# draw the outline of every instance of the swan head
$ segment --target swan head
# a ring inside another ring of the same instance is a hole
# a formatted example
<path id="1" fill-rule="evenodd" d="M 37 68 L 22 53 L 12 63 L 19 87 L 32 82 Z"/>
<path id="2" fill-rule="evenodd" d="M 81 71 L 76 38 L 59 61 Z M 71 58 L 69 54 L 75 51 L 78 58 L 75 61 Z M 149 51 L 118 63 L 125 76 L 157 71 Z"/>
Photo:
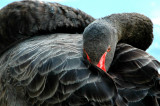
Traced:
<path id="1" fill-rule="evenodd" d="M 102 69 L 102 70 L 106 72 L 109 68 L 114 56 L 115 48 L 116 48 L 117 40 L 116 31 L 112 25 L 106 21 L 102 19 L 100 19 L 95 21 L 86 27 L 83 34 L 83 52 L 84 58 L 86 58 L 90 63 L 95 65 Z"/>

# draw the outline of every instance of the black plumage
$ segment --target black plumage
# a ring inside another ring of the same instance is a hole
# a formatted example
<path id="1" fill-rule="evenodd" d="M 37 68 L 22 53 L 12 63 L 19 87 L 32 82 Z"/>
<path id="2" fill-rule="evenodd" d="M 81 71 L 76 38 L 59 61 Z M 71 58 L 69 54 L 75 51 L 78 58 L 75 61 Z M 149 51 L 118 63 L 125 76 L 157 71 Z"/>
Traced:
<path id="1" fill-rule="evenodd" d="M 20 1 L 8 5 L 0 10 L 0 50 L 1 54 L 0 59 L 0 104 L 3 106 L 78 106 L 111 106 L 115 105 L 120 106 L 133 106 L 142 105 L 146 106 L 150 104 L 158 105 L 159 97 L 159 76 L 158 71 L 160 68 L 160 63 L 155 58 L 151 56 L 143 50 L 146 50 L 152 42 L 153 37 L 152 30 L 152 23 L 149 18 L 137 13 L 114 14 L 95 21 L 92 17 L 79 10 L 55 3 L 55 4 L 36 1 Z M 107 53 L 105 65 L 107 69 L 106 73 L 100 68 L 96 66 L 102 54 L 106 51 L 108 47 L 111 47 L 111 51 Z M 86 54 L 87 52 L 91 59 L 90 63 L 86 58 Z M 83 34 L 81 34 L 86 26 L 86 28 Z M 146 41 L 142 40 L 146 37 Z"/>
<path id="2" fill-rule="evenodd" d="M 121 96 L 127 99 L 127 101 L 131 102 L 135 102 L 143 100 L 146 96 L 149 96 L 154 98 L 159 96 L 159 76 L 158 71 L 160 68 L 160 64 L 156 59 L 145 52 L 139 49 L 133 47 L 127 44 L 121 43 L 117 45 L 117 46 L 114 59 L 108 72 L 112 77 L 113 75 L 113 79 L 116 84 L 116 85 Z"/>
<path id="3" fill-rule="evenodd" d="M 71 105 L 75 106 L 78 105 L 91 104 L 87 102 L 91 102 L 96 103 L 100 105 L 103 104 L 108 104 L 113 105 L 114 103 L 115 96 L 117 92 L 113 81 L 109 76 L 105 74 L 101 74 L 96 66 L 90 66 L 87 61 L 83 60 L 82 53 L 82 34 L 71 34 L 54 34 L 52 35 L 35 37 L 18 44 L 3 55 L 1 57 L 1 72 L 5 76 L 1 76 L 1 79 L 8 81 L 3 84 L 2 89 L 2 93 L 4 88 L 7 92 L 9 90 L 8 86 L 12 86 L 14 91 L 10 93 L 13 93 L 15 90 L 14 98 L 5 100 L 12 95 L 6 93 L 1 99 L 0 103 L 4 104 L 9 106 L 13 99 L 17 102 L 12 106 L 16 106 L 22 102 L 26 105 L 34 105 L 38 106 L 40 104 L 43 106 L 44 104 L 49 105 Z M 23 96 L 23 100 L 21 102 L 20 100 L 19 95 Z"/>
<path id="4" fill-rule="evenodd" d="M 94 18 L 88 15 L 82 11 L 81 10 L 77 10 L 73 8 L 56 3 L 49 3 L 36 1 L 32 1 L 24 0 L 25 1 L 18 2 L 14 2 L 8 5 L 0 10 L 0 21 L 1 19 L 0 26 L 0 53 L 3 52 L 2 50 L 6 49 L 6 46 L 20 42 L 22 40 L 35 36 L 44 34 L 63 33 L 83 33 L 84 28 L 90 23 L 95 20 Z"/>

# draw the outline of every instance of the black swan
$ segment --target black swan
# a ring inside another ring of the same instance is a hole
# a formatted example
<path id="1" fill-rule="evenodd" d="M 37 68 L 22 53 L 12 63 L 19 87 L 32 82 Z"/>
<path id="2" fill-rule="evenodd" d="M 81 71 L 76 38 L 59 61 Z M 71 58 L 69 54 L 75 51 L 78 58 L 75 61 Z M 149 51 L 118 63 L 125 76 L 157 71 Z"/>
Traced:
<path id="1" fill-rule="evenodd" d="M 129 105 L 134 106 L 158 105 L 157 97 L 159 99 L 160 88 L 158 71 L 160 67 L 160 63 L 153 57 L 144 51 L 149 47 L 152 42 L 153 37 L 152 32 L 152 23 L 149 18 L 140 14 L 134 13 L 115 14 L 96 20 L 82 11 L 55 3 L 55 4 L 36 1 L 20 1 L 8 5 L 0 10 L 0 92 L 0 104 L 3 106 L 84 106 L 110 106 L 114 105 L 121 106 L 125 106 Z"/>

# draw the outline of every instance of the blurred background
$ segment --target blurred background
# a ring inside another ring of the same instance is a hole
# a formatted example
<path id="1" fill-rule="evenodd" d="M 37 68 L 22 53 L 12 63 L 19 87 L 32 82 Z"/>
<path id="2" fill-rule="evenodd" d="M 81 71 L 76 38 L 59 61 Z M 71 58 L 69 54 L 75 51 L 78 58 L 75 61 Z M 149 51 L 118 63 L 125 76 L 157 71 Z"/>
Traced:
<path id="1" fill-rule="evenodd" d="M 154 35 L 154 40 L 152 44 L 148 50 L 147 51 L 150 55 L 154 56 L 156 59 L 160 61 L 160 0 L 122 0 L 42 0 L 40 1 L 53 2 L 57 2 L 61 4 L 69 6 L 74 8 L 79 9 L 94 17 L 95 18 L 99 18 L 115 13 L 134 12 L 140 13 L 143 14 L 151 19 L 154 25 L 153 31 Z M 21 1 L 19 0 L 0 0 L 0 8 L 2 8 L 8 4 L 15 1 Z"/>

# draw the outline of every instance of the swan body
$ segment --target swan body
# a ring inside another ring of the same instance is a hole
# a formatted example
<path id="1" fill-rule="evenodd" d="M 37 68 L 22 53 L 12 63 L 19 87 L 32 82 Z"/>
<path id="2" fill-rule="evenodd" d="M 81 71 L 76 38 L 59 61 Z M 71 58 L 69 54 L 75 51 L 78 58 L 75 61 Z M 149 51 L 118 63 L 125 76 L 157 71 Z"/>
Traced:
<path id="1" fill-rule="evenodd" d="M 143 105 L 151 103 L 151 104 L 158 105 L 157 98 L 159 98 L 159 76 L 158 71 L 160 68 L 160 63 L 153 57 L 144 51 L 148 48 L 151 43 L 153 38 L 152 29 L 152 23 L 149 18 L 143 15 L 135 13 L 114 14 L 97 20 L 79 10 L 76 10 L 72 8 L 58 4 L 47 3 L 35 1 L 23 1 L 10 4 L 2 9 L 0 12 L 0 20 L 4 20 L 0 24 L 0 37 L 2 42 L 0 44 L 1 49 L 0 62 L 0 104 L 3 106 L 78 106 L 111 106 L 115 105 L 119 106 L 136 105 Z M 105 62 L 101 64 L 106 69 L 106 73 L 100 65 L 96 65 L 102 61 Z M 143 41 L 144 45 L 141 44 L 144 37 L 147 39 Z M 19 17 L 15 19 L 7 16 Z M 16 24 L 21 26 L 14 27 Z M 28 12 L 25 10 L 31 10 Z"/>

